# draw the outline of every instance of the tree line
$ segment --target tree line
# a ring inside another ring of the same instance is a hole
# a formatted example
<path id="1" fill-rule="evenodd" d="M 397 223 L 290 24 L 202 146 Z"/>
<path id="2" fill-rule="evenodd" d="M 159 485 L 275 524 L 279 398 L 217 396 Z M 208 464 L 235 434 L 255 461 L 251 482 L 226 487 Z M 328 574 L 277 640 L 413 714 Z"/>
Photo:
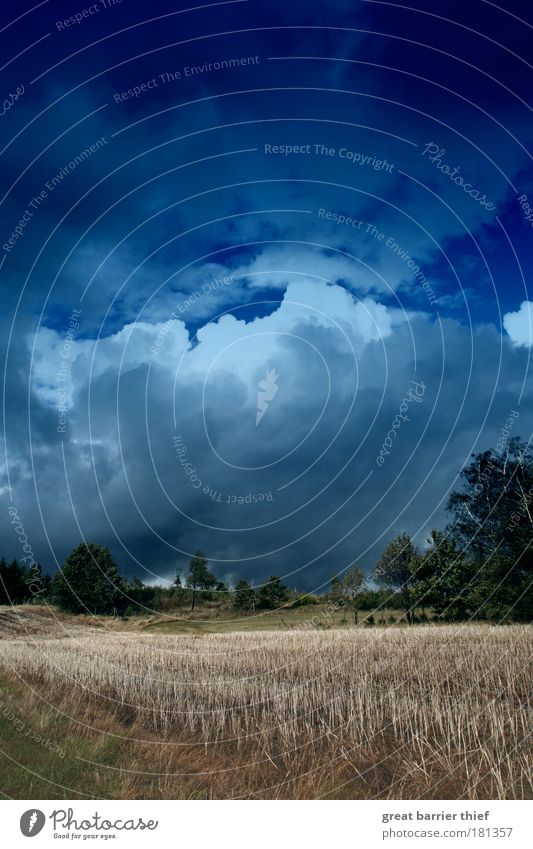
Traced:
<path id="1" fill-rule="evenodd" d="M 355 564 L 332 578 L 330 591 L 322 596 L 292 592 L 275 574 L 256 588 L 242 578 L 231 588 L 210 571 L 204 552 L 198 550 L 191 559 L 185 577 L 178 570 L 171 587 L 147 586 L 138 578 L 122 577 L 109 549 L 95 543 L 81 543 L 70 554 L 52 579 L 34 566 L 30 575 L 15 561 L 0 560 L 0 604 L 16 604 L 32 601 L 46 601 L 73 613 L 129 615 L 138 612 L 188 606 L 194 611 L 198 603 L 214 602 L 243 613 L 316 603 L 324 600 L 351 611 L 356 623 L 358 610 L 401 608 L 405 621 L 411 624 L 421 617 L 419 612 L 430 609 L 434 617 L 449 620 L 532 621 L 533 613 L 533 455 L 529 447 L 517 438 L 510 440 L 505 450 L 488 451 L 475 455 L 462 472 L 462 488 L 449 496 L 447 508 L 451 520 L 444 530 L 432 530 L 423 551 L 417 548 L 407 533 L 401 532 L 386 547 L 369 577 Z"/>
<path id="2" fill-rule="evenodd" d="M 52 579 L 44 572 L 39 564 L 34 564 L 31 568 L 27 568 L 14 559 L 8 564 L 3 556 L 0 561 L 0 604 L 19 604 L 27 602 L 38 597 L 49 598 Z"/>
<path id="3" fill-rule="evenodd" d="M 80 543 L 68 556 L 60 570 L 51 578 L 44 574 L 38 592 L 31 592 L 29 588 L 35 586 L 35 571 L 30 575 L 34 583 L 30 584 L 24 570 L 15 560 L 8 566 L 3 558 L 0 564 L 0 604 L 18 604 L 31 602 L 53 604 L 68 612 L 104 615 L 129 615 L 156 610 L 163 611 L 186 606 L 193 612 L 198 604 L 215 602 L 217 606 L 246 614 L 261 610 L 271 610 L 317 604 L 325 600 L 332 601 L 339 607 L 349 607 L 356 595 L 350 596 L 353 570 L 349 570 L 342 580 L 333 578 L 332 591 L 322 596 L 294 591 L 284 584 L 280 576 L 272 575 L 256 588 L 244 579 L 238 580 L 232 589 L 213 574 L 202 551 L 197 551 L 190 560 L 188 573 L 184 578 L 178 570 L 171 587 L 147 586 L 137 577 L 129 578 L 121 575 L 118 566 L 107 547 L 94 543 Z M 357 595 L 357 608 L 371 610 L 381 606 L 399 607 L 400 597 L 398 593 L 368 589 L 364 592 L 364 581 Z"/>
<path id="4" fill-rule="evenodd" d="M 431 607 L 437 617 L 452 620 L 482 619 L 493 621 L 531 621 L 533 617 L 533 454 L 530 448 L 518 438 L 512 438 L 503 450 L 490 450 L 475 455 L 461 473 L 463 487 L 449 496 L 447 508 L 451 520 L 444 531 L 432 529 L 425 551 L 419 551 L 407 534 L 401 533 L 387 546 L 374 571 L 374 581 L 399 593 L 407 620 L 412 621 L 418 606 Z"/>

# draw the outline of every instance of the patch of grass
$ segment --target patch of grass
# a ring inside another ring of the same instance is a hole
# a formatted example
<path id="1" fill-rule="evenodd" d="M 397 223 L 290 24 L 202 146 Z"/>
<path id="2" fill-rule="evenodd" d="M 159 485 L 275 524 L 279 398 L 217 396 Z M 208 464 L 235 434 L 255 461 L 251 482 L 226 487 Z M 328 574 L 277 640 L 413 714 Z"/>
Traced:
<path id="1" fill-rule="evenodd" d="M 211 603 L 197 608 L 193 613 L 188 607 L 177 608 L 168 612 L 125 617 L 73 615 L 52 607 L 38 607 L 34 605 L 20 605 L 13 607 L 0 606 L 0 639 L 36 636 L 60 638 L 86 634 L 88 626 L 95 631 L 145 632 L 150 633 L 191 635 L 267 631 L 273 632 L 297 630 L 321 630 L 325 628 L 350 628 L 354 626 L 353 614 L 348 610 L 339 609 L 333 612 L 329 604 L 309 605 L 272 611 L 260 609 L 253 614 L 243 614 L 230 608 Z M 371 624 L 389 626 L 401 620 L 402 614 L 397 610 L 358 611 L 358 626 L 365 626 L 372 615 Z"/>
<path id="2" fill-rule="evenodd" d="M 236 612 L 227 612 L 216 617 L 201 618 L 201 612 L 194 618 L 189 618 L 189 612 L 176 611 L 172 614 L 144 620 L 139 617 L 131 620 L 128 629 L 137 628 L 144 631 L 165 634 L 207 634 L 267 631 L 308 630 L 320 630 L 324 628 L 335 628 L 354 627 L 353 614 L 349 611 L 337 610 L 332 613 L 330 605 L 312 605 L 273 611 L 258 611 L 254 614 L 243 615 Z M 375 624 L 391 626 L 391 619 L 398 621 L 402 614 L 395 610 L 358 611 L 358 624 L 364 626 L 370 615 L 373 615 Z"/>
<path id="3" fill-rule="evenodd" d="M 100 798 L 119 798 L 120 772 L 100 768 L 97 764 L 128 767 L 128 747 L 120 737 L 100 733 L 94 728 L 84 729 L 59 710 L 45 704 L 24 685 L 0 675 L 0 788 L 5 796 L 18 799 L 53 799 L 60 798 L 79 799 L 94 796 Z"/>

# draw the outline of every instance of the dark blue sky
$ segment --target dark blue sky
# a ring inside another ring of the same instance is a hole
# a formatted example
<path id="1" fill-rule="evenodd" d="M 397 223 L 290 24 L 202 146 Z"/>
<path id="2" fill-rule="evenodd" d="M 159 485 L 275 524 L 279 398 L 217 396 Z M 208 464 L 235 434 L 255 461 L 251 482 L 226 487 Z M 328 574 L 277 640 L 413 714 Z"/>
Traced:
<path id="1" fill-rule="evenodd" d="M 201 546 L 221 577 L 285 575 L 290 583 L 314 589 L 356 560 L 368 570 L 391 535 L 405 529 L 422 545 L 431 527 L 446 524 L 445 501 L 470 453 L 495 445 L 513 410 L 513 434 L 529 439 L 532 423 L 530 393 L 532 223 L 531 14 L 527 3 L 419 2 L 414 8 L 386 2 L 230 2 L 191 7 L 173 2 L 4 3 L 0 33 L 3 48 L 1 137 L 2 177 L 2 339 L 5 358 L 2 552 L 21 555 L 6 509 L 15 503 L 37 556 L 51 571 L 80 538 L 109 544 L 123 568 L 148 580 L 167 577 Z"/>

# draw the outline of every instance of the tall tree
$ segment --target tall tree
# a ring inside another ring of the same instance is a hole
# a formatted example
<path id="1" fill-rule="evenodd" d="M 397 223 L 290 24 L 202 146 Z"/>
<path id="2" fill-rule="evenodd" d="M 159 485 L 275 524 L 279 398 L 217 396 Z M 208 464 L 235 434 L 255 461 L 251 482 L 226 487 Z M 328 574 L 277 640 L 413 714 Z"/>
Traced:
<path id="1" fill-rule="evenodd" d="M 479 617 L 500 623 L 510 621 L 533 622 L 533 549 L 530 548 L 520 556 L 518 562 L 508 556 L 496 553 L 489 557 L 478 572 L 471 599 L 474 612 Z"/>
<path id="2" fill-rule="evenodd" d="M 16 558 L 8 565 L 3 557 L 0 566 L 0 590 L 1 598 L 0 603 L 7 604 L 18 604 L 22 603 L 32 596 L 25 579 L 26 575 L 24 568 L 20 566 Z"/>
<path id="3" fill-rule="evenodd" d="M 334 604 L 338 605 L 342 605 L 344 602 L 342 586 L 342 582 L 338 575 L 334 575 L 331 579 L 330 599 Z"/>
<path id="4" fill-rule="evenodd" d="M 254 609 L 256 598 L 254 590 L 248 581 L 242 579 L 237 582 L 235 587 L 234 600 L 234 607 L 243 611 L 249 611 Z"/>
<path id="5" fill-rule="evenodd" d="M 155 599 L 155 588 L 146 586 L 138 576 L 135 576 L 128 580 L 122 579 L 122 587 L 124 595 L 124 610 L 128 613 L 133 613 L 153 608 Z"/>
<path id="6" fill-rule="evenodd" d="M 447 507 L 452 516 L 452 521 L 448 529 L 456 541 L 475 562 L 476 572 L 472 602 L 478 615 L 499 621 L 514 619 L 530 622 L 533 618 L 533 451 L 516 436 L 501 450 L 489 450 L 473 456 L 472 460 L 461 473 L 463 488 L 451 494 Z"/>
<path id="7" fill-rule="evenodd" d="M 453 492 L 448 501 L 447 508 L 453 518 L 450 529 L 457 540 L 474 555 L 481 566 L 495 552 L 517 558 L 532 545 L 533 533 L 533 454 L 530 448 L 517 437 L 510 440 L 503 452 L 490 450 L 473 456 L 472 462 L 461 471 L 463 486 L 461 490 Z"/>
<path id="8" fill-rule="evenodd" d="M 25 591 L 23 576 L 23 570 L 19 567 L 18 563 L 15 559 L 8 565 L 3 556 L 0 565 L 0 603 L 5 604 L 18 604 L 25 598 Z"/>
<path id="9" fill-rule="evenodd" d="M 398 591 L 402 599 L 402 604 L 408 623 L 413 624 L 413 609 L 412 588 L 419 560 L 419 555 L 407 533 L 400 533 L 385 549 L 374 570 L 373 577 L 375 581 L 390 590 Z"/>
<path id="10" fill-rule="evenodd" d="M 123 606 L 124 598 L 122 592 L 123 584 L 116 564 L 108 548 L 94 543 L 81 543 L 69 554 L 60 570 L 54 576 L 51 589 L 52 601 L 64 609 L 74 613 L 88 613 L 101 614 L 118 612 Z"/>
<path id="11" fill-rule="evenodd" d="M 352 611 L 355 625 L 357 622 L 357 613 L 359 606 L 360 595 L 364 592 L 366 581 L 365 576 L 362 570 L 354 566 L 346 571 L 341 583 L 341 592 L 346 604 Z"/>
<path id="12" fill-rule="evenodd" d="M 413 587 L 413 601 L 418 606 L 431 606 L 438 617 L 460 620 L 466 618 L 474 604 L 473 600 L 476 567 L 471 558 L 467 557 L 462 549 L 450 535 L 438 530 L 433 529 L 428 540 L 428 547 L 419 560 Z"/>
<path id="13" fill-rule="evenodd" d="M 281 582 L 281 578 L 277 576 L 270 576 L 267 582 L 262 585 L 258 592 L 258 601 L 260 607 L 271 609 L 276 609 L 282 606 L 288 600 L 289 594 L 288 587 Z"/>
<path id="14" fill-rule="evenodd" d="M 197 594 L 199 590 L 209 590 L 215 587 L 217 580 L 207 567 L 208 562 L 203 552 L 198 550 L 189 562 L 189 573 L 187 577 L 186 584 L 192 591 L 191 611 L 195 609 Z"/>

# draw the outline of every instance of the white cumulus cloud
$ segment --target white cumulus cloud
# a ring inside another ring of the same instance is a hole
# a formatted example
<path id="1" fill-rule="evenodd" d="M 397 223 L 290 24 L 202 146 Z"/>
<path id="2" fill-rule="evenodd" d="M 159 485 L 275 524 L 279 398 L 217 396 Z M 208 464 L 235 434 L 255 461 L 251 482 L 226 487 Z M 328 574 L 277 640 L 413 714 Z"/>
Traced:
<path id="1" fill-rule="evenodd" d="M 503 320 L 504 327 L 514 344 L 518 346 L 531 347 L 533 343 L 533 302 L 527 301 L 523 301 L 518 311 L 505 314 Z"/>

